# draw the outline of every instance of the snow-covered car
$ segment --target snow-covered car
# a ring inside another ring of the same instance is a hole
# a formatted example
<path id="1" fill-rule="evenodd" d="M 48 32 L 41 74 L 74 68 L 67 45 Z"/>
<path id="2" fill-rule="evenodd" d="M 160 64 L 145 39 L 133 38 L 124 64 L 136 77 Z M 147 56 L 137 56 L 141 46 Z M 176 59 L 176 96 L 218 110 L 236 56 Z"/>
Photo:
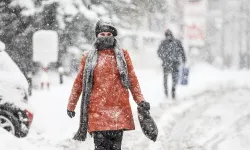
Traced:
<path id="1" fill-rule="evenodd" d="M 27 93 L 28 89 L 28 83 L 25 77 L 20 70 L 13 60 L 10 57 L 4 50 L 4 44 L 0 42 L 0 126 L 9 132 L 18 137 L 24 137 L 28 134 L 29 128 L 31 124 L 33 118 L 33 114 L 30 110 L 28 103 L 28 97 Z"/>

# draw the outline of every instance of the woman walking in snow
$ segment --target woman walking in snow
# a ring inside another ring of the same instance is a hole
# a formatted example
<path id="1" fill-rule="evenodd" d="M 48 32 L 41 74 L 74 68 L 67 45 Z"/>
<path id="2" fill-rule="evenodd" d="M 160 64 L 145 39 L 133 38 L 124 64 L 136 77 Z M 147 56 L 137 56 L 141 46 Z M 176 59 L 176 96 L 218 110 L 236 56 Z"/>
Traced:
<path id="1" fill-rule="evenodd" d="M 94 49 L 85 53 L 82 58 L 78 74 L 74 82 L 67 108 L 67 112 L 70 118 L 76 116 L 74 111 L 78 100 L 82 92 L 80 126 L 74 138 L 76 140 L 84 141 L 88 132 L 94 137 L 95 150 L 120 150 L 124 131 L 135 129 L 131 108 L 129 101 L 129 90 L 130 90 L 136 103 L 142 108 L 146 110 L 150 109 L 149 103 L 145 101 L 140 88 L 139 83 L 132 64 L 128 51 L 120 48 L 118 43 L 115 37 L 117 36 L 117 30 L 110 22 L 106 22 L 102 20 L 99 20 L 96 25 L 95 32 L 97 38 L 94 44 Z"/>

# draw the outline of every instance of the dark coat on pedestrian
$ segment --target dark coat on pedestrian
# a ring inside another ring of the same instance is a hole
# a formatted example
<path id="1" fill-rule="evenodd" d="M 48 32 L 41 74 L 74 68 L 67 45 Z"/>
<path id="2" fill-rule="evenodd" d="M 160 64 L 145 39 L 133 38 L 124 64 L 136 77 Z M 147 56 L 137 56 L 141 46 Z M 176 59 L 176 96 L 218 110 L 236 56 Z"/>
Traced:
<path id="1" fill-rule="evenodd" d="M 168 68 L 170 69 L 173 64 L 178 66 L 179 65 L 186 62 L 186 58 L 183 47 L 180 40 L 175 39 L 172 34 L 172 32 L 168 30 L 165 34 L 166 35 L 166 39 L 163 40 L 160 45 L 157 52 L 159 57 L 162 59 L 163 63 L 164 64 L 162 64 L 164 68 Z"/>

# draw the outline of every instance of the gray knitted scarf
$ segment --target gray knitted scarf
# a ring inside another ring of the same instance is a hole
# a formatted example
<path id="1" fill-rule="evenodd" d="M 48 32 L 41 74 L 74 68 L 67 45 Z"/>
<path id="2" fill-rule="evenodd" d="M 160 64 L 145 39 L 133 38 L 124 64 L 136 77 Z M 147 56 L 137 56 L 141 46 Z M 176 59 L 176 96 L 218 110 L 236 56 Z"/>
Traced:
<path id="1" fill-rule="evenodd" d="M 86 59 L 85 67 L 83 75 L 83 87 L 81 105 L 80 110 L 81 108 L 80 115 L 80 125 L 78 130 L 73 139 L 76 140 L 81 141 L 85 141 L 86 139 L 88 128 L 88 109 L 93 83 L 93 75 L 94 69 L 97 63 L 98 55 L 98 51 L 95 45 L 93 50 L 89 51 L 88 55 Z M 114 50 L 116 58 L 118 69 L 120 74 L 120 78 L 124 88 L 129 89 L 130 85 L 128 77 L 127 65 L 124 56 L 123 52 L 119 45 L 119 44 L 116 39 L 115 41 L 115 45 Z"/>

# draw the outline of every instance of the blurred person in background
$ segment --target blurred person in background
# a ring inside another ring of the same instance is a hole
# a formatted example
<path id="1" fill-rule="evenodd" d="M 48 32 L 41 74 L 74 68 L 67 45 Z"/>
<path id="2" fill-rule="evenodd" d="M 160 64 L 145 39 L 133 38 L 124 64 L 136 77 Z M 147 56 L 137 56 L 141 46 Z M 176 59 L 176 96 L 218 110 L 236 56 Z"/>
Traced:
<path id="1" fill-rule="evenodd" d="M 173 34 L 170 30 L 166 30 L 165 33 L 165 38 L 161 43 L 157 51 L 158 55 L 162 61 L 162 64 L 164 76 L 164 82 L 165 94 L 168 98 L 168 75 L 171 74 L 172 76 L 172 89 L 171 94 L 172 92 L 172 98 L 175 99 L 176 95 L 176 86 L 178 82 L 179 71 L 179 67 L 182 63 L 185 64 L 186 60 L 186 55 L 185 57 L 184 49 L 182 45 L 180 40 L 174 38 Z"/>
<path id="2" fill-rule="evenodd" d="M 59 77 L 59 83 L 62 84 L 63 84 L 64 79 L 63 81 L 63 79 L 64 69 L 61 65 L 58 69 Z"/>
<path id="3" fill-rule="evenodd" d="M 40 81 L 41 83 L 41 88 L 43 91 L 45 85 L 46 86 L 47 86 L 48 91 L 50 88 L 50 83 L 48 71 L 48 67 L 42 67 L 42 72 L 40 80 L 42 81 Z"/>
<path id="4" fill-rule="evenodd" d="M 75 107 L 82 92 L 82 97 L 80 115 L 80 126 L 74 138 L 75 140 L 84 141 L 88 132 L 94 137 L 95 150 L 120 150 L 124 131 L 135 129 L 131 107 L 129 101 L 129 89 L 133 96 L 133 98 L 140 108 L 147 110 L 151 109 L 149 103 L 145 101 L 140 88 L 138 80 L 133 67 L 131 59 L 127 50 L 121 49 L 116 39 L 117 33 L 117 29 L 109 22 L 99 20 L 96 25 L 95 32 L 97 37 L 94 46 L 93 50 L 84 53 L 80 65 L 78 74 L 74 82 L 68 104 L 67 109 L 67 113 L 70 118 L 75 117 Z"/>

